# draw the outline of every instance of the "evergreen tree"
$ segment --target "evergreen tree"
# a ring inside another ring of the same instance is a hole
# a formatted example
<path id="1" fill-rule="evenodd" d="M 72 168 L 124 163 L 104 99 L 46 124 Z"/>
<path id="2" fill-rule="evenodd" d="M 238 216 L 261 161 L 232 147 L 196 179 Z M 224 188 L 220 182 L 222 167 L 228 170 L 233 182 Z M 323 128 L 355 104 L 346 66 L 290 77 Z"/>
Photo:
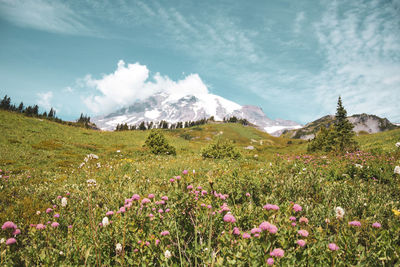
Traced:
<path id="1" fill-rule="evenodd" d="M 145 122 L 143 120 L 139 125 L 138 129 L 141 130 L 146 130 Z"/>
<path id="2" fill-rule="evenodd" d="M 22 101 L 18 107 L 18 112 L 22 113 L 24 110 L 24 105 Z"/>
<path id="3" fill-rule="evenodd" d="M 347 116 L 347 112 L 343 107 L 341 98 L 339 95 L 337 107 L 337 111 L 335 117 L 335 124 L 336 136 L 337 148 L 338 150 L 343 152 L 347 149 L 348 150 L 352 150 L 355 148 L 356 144 L 354 137 L 355 135 L 353 131 L 354 126 L 348 121 Z"/>

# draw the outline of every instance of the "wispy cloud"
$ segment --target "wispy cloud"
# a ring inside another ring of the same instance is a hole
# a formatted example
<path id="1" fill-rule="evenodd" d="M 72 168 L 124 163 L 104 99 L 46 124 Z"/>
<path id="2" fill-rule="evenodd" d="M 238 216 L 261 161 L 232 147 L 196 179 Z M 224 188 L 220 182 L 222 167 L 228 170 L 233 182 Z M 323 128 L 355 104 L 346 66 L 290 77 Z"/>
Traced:
<path id="1" fill-rule="evenodd" d="M 297 34 L 301 32 L 301 30 L 302 24 L 305 19 L 305 12 L 301 11 L 302 12 L 298 12 L 295 19 L 293 29 L 294 33 Z"/>
<path id="2" fill-rule="evenodd" d="M 52 106 L 51 101 L 53 97 L 53 92 L 51 91 L 47 91 L 49 92 L 39 93 L 37 95 L 38 99 L 38 105 L 42 108 L 46 109 L 47 110 L 51 108 Z"/>
<path id="3" fill-rule="evenodd" d="M 340 2 L 329 2 L 327 12 L 322 15 L 322 21 L 314 25 L 321 48 L 321 53 L 325 53 L 326 63 L 321 73 L 313 80 L 318 101 L 330 110 L 334 109 L 333 99 L 341 94 L 350 113 L 370 112 L 382 116 L 389 116 L 395 120 L 400 121 L 400 111 L 398 107 L 400 102 L 400 81 L 399 77 L 400 69 L 400 31 L 398 21 L 398 11 L 391 2 L 371 1 L 355 1 L 352 7 L 341 13 Z"/>
<path id="4" fill-rule="evenodd" d="M 60 1 L 38 0 L 0 0 L 0 14 L 2 18 L 18 26 L 30 28 L 56 33 L 78 35 L 95 35 L 94 31 L 88 28 L 88 22 L 86 21 L 65 3 Z"/>

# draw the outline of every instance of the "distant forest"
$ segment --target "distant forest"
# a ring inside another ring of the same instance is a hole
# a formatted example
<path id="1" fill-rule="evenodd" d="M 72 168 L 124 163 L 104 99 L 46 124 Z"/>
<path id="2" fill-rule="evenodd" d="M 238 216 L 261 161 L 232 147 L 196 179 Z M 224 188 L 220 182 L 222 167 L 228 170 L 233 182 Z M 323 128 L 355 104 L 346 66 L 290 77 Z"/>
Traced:
<path id="1" fill-rule="evenodd" d="M 173 123 L 169 123 L 163 120 L 159 122 L 148 122 L 142 121 L 140 124 L 136 125 L 135 124 L 129 125 L 127 123 L 123 124 L 117 124 L 115 131 L 137 130 L 160 129 L 173 129 L 186 128 L 193 127 L 206 124 L 208 123 L 215 122 L 214 116 L 209 117 L 211 118 L 206 119 L 206 118 L 195 121 L 190 121 Z M 249 125 L 250 123 L 245 119 L 241 119 L 234 116 L 227 118 L 223 118 L 223 123 L 239 123 L 243 125 Z"/>
<path id="2" fill-rule="evenodd" d="M 35 104 L 35 105 L 25 107 L 22 101 L 18 106 L 11 103 L 11 98 L 5 95 L 0 104 L 0 109 L 3 110 L 20 113 L 26 116 L 31 117 L 35 117 L 48 120 L 67 125 L 79 127 L 90 128 L 96 128 L 95 124 L 90 122 L 90 117 L 81 113 L 80 118 L 75 121 L 77 122 L 64 121 L 56 116 L 56 109 L 51 108 L 49 112 L 45 111 L 43 113 L 39 113 L 39 106 Z"/>

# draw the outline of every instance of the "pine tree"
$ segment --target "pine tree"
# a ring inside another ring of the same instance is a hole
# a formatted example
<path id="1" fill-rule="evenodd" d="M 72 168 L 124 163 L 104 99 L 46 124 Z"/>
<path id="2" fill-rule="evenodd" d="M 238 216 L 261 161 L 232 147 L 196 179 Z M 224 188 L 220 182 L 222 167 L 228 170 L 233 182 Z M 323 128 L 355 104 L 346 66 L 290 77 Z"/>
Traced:
<path id="1" fill-rule="evenodd" d="M 24 105 L 22 101 L 18 107 L 18 110 L 21 114 L 24 110 Z"/>
<path id="2" fill-rule="evenodd" d="M 339 95 L 337 107 L 337 111 L 335 117 L 336 143 L 336 149 L 342 152 L 346 150 L 352 150 L 356 147 L 356 143 L 354 139 L 355 133 L 354 135 L 353 128 L 354 128 L 353 124 L 348 121 L 347 116 L 347 112 L 343 106 L 342 103 L 341 97 Z"/>

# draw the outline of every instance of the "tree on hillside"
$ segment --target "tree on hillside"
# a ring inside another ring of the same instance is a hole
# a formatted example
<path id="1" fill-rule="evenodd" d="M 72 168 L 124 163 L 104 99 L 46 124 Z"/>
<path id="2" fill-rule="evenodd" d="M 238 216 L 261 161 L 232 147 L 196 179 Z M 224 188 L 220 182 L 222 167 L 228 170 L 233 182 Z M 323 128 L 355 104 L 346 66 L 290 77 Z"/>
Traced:
<path id="1" fill-rule="evenodd" d="M 352 151 L 356 149 L 357 145 L 356 141 L 354 139 L 354 133 L 352 130 L 354 126 L 348 121 L 347 116 L 347 112 L 343 106 L 341 98 L 339 95 L 338 101 L 334 124 L 328 129 L 322 126 L 319 131 L 311 142 L 308 146 L 308 151 L 312 152 L 317 151 L 321 151 L 328 152 L 335 151 L 339 153 L 347 151 Z"/>

